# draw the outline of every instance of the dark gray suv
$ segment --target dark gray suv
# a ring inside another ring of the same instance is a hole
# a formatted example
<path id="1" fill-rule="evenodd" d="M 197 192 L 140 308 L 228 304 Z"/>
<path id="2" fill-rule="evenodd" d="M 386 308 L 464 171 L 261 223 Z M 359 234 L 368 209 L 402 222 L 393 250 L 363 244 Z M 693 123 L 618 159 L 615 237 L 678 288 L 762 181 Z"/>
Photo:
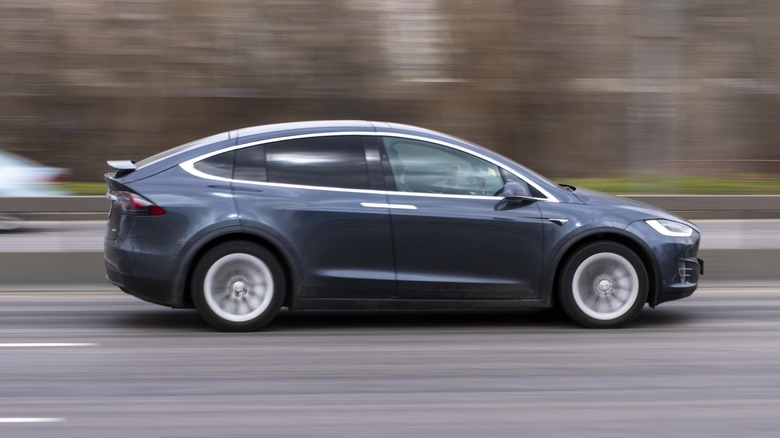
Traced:
<path id="1" fill-rule="evenodd" d="M 425 129 L 384 122 L 330 121 L 269 125 L 230 131 L 180 146 L 140 161 L 109 161 L 117 171 L 106 175 L 112 205 L 105 240 L 105 263 L 109 280 L 135 297 L 172 307 L 196 307 L 206 321 L 221 330 L 255 330 L 270 322 L 282 306 L 292 310 L 315 309 L 508 309 L 549 307 L 559 303 L 572 319 L 588 327 L 616 327 L 631 321 L 644 307 L 688 296 L 696 289 L 703 262 L 697 256 L 700 233 L 697 227 L 660 209 L 584 189 L 557 185 L 502 156 L 465 141 Z"/>

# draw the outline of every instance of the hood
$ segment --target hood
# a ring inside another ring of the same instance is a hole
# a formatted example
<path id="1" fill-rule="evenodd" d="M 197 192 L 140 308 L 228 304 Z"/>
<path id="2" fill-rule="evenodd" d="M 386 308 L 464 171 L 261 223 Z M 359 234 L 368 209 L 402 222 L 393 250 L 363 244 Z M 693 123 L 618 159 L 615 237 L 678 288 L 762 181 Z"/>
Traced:
<path id="1" fill-rule="evenodd" d="M 585 204 L 621 210 L 627 212 L 631 212 L 635 214 L 638 220 L 653 219 L 666 219 L 686 224 L 698 230 L 698 227 L 688 221 L 669 212 L 654 206 L 625 198 L 604 193 L 589 189 L 577 187 L 576 191 L 572 192 L 579 200 Z"/>

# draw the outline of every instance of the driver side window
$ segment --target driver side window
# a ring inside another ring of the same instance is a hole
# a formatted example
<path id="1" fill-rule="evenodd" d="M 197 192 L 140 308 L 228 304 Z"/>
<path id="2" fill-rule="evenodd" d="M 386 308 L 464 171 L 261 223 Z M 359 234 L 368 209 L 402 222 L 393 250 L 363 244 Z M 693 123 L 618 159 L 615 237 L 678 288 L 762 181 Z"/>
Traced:
<path id="1" fill-rule="evenodd" d="M 499 167 L 491 163 L 467 153 L 451 148 L 431 143 L 401 138 L 384 137 L 383 142 L 397 191 L 404 192 L 432 193 L 479 196 L 492 196 L 502 188 L 504 183 Z"/>

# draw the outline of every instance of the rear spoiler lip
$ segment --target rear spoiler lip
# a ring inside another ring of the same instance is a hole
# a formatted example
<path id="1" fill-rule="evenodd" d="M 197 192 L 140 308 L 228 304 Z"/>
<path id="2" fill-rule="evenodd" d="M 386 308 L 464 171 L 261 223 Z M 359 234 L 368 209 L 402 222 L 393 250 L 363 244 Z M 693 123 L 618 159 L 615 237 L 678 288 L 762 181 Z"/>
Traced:
<path id="1" fill-rule="evenodd" d="M 106 162 L 109 166 L 117 170 L 136 170 L 137 168 L 134 162 L 130 160 L 110 160 Z"/>
<path id="2" fill-rule="evenodd" d="M 104 175 L 104 179 L 107 185 L 108 191 L 127 190 L 126 186 L 125 186 L 116 179 L 116 172 L 109 172 Z"/>

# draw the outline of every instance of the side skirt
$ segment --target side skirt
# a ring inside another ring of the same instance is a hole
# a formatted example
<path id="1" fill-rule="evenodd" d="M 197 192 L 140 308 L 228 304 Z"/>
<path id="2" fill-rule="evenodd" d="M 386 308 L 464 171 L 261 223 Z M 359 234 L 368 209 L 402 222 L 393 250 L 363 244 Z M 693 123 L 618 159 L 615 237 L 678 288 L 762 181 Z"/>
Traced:
<path id="1" fill-rule="evenodd" d="M 524 300 L 434 300 L 418 299 L 410 300 L 390 299 L 386 300 L 356 299 L 330 299 L 296 298 L 292 310 L 430 310 L 504 310 L 521 309 L 548 308 L 552 306 L 551 300 L 532 299 Z"/>

